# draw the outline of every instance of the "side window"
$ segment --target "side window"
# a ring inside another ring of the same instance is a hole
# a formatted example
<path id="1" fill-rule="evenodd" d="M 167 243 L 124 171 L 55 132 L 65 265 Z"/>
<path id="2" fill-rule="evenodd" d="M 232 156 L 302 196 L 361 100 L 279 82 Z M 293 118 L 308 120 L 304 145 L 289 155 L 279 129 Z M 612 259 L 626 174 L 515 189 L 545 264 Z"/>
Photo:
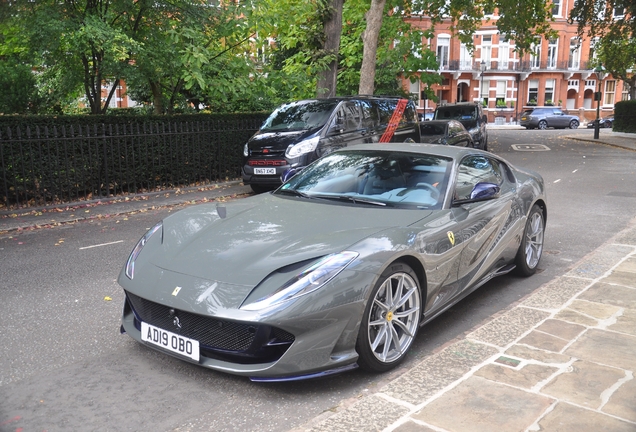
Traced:
<path id="1" fill-rule="evenodd" d="M 354 102 L 347 102 L 340 108 L 336 114 L 336 123 L 337 127 L 335 127 L 336 130 L 341 129 L 345 132 L 349 132 L 354 131 L 359 129 L 361 120 L 360 111 L 357 104 Z"/>
<path id="2" fill-rule="evenodd" d="M 469 156 L 464 158 L 459 166 L 455 187 L 454 200 L 463 200 L 470 199 L 471 192 L 478 183 L 493 183 L 501 186 L 504 180 L 502 168 L 498 162 L 487 157 L 481 156 Z"/>
<path id="3" fill-rule="evenodd" d="M 563 112 L 559 109 L 554 109 L 553 112 L 553 114 L 559 116 L 563 115 Z"/>
<path id="4" fill-rule="evenodd" d="M 365 128 L 373 128 L 378 124 L 380 120 L 378 111 L 376 106 L 367 100 L 361 100 L 360 105 L 362 112 L 362 126 Z"/>
<path id="5" fill-rule="evenodd" d="M 360 112 L 358 105 L 354 102 L 347 102 L 345 106 L 346 118 L 345 127 L 345 131 L 354 131 L 360 129 L 360 123 L 361 119 Z"/>

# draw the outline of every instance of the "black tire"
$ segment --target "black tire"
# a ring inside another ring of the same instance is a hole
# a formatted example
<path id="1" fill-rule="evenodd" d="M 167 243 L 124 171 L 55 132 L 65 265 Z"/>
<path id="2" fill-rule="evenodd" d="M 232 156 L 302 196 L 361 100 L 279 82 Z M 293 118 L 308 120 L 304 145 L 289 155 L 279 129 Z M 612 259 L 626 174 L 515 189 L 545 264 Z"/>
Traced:
<path id="1" fill-rule="evenodd" d="M 416 274 L 406 263 L 397 262 L 392 264 L 383 272 L 372 291 L 364 311 L 356 344 L 356 350 L 359 355 L 358 364 L 361 369 L 371 372 L 385 372 L 397 366 L 404 358 L 417 334 L 421 317 L 421 292 Z M 407 296 L 407 300 L 399 302 L 395 299 L 403 299 Z"/>
<path id="2" fill-rule="evenodd" d="M 533 275 L 536 271 L 542 254 L 545 226 L 545 219 L 541 207 L 535 204 L 532 208 L 528 216 L 524 230 L 521 243 L 518 250 L 515 260 L 516 270 L 519 275 L 527 277 Z"/>
<path id="3" fill-rule="evenodd" d="M 540 120 L 538 124 L 538 129 L 542 130 L 546 130 L 548 127 L 547 122 L 544 120 Z"/>
<path id="4" fill-rule="evenodd" d="M 569 128 L 572 129 L 577 129 L 579 126 L 579 122 L 576 120 L 572 120 L 569 124 Z"/>
<path id="5" fill-rule="evenodd" d="M 604 124 L 604 128 L 612 128 L 612 124 L 609 122 L 605 122 Z"/>

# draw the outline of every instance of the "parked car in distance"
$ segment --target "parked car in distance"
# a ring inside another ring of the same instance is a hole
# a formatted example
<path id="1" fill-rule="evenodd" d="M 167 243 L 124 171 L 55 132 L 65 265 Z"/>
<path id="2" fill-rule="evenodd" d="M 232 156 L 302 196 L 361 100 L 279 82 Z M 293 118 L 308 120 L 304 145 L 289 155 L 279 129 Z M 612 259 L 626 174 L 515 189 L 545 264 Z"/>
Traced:
<path id="1" fill-rule="evenodd" d="M 417 112 L 413 102 L 403 98 L 387 96 L 351 96 L 345 97 L 304 100 L 287 103 L 277 108 L 265 121 L 258 132 L 245 144 L 242 177 L 244 184 L 249 184 L 256 193 L 273 189 L 281 184 L 281 176 L 290 169 L 298 170 L 324 155 L 328 154 L 335 150 L 357 144 L 384 142 L 420 142 Z"/>
<path id="2" fill-rule="evenodd" d="M 599 119 L 599 127 L 602 128 L 612 128 L 614 119 L 614 115 L 611 115 L 606 117 Z M 595 127 L 596 119 L 592 121 L 591 121 L 587 124 L 587 128 L 593 128 Z"/>
<path id="3" fill-rule="evenodd" d="M 463 124 L 463 125 L 470 134 L 472 138 L 474 147 L 484 150 L 487 150 L 488 135 L 486 126 L 487 124 L 487 118 L 483 111 L 483 107 L 480 103 L 468 102 L 463 102 L 459 103 L 440 105 L 434 110 L 434 120 L 456 120 Z"/>
<path id="4" fill-rule="evenodd" d="M 428 121 L 433 120 L 434 114 L 435 113 L 430 113 L 426 112 L 428 113 L 419 113 L 418 116 L 420 122 Z"/>
<path id="5" fill-rule="evenodd" d="M 580 122 L 578 116 L 564 113 L 561 108 L 548 106 L 544 107 L 536 107 L 526 110 L 521 114 L 520 121 L 520 125 L 528 129 L 566 128 L 575 129 L 579 127 Z"/>
<path id="6" fill-rule="evenodd" d="M 469 147 L 473 147 L 473 141 L 471 136 L 462 124 L 456 120 L 433 120 L 420 123 L 421 143 L 429 143 L 447 145 Z"/>

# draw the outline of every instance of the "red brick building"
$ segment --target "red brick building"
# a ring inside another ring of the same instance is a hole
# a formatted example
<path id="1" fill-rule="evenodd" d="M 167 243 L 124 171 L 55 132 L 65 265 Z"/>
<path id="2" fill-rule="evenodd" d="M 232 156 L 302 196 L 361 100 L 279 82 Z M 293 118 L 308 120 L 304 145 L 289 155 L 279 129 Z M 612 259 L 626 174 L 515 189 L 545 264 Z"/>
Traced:
<path id="1" fill-rule="evenodd" d="M 440 104 L 467 101 L 484 101 L 490 122 L 509 123 L 516 120 L 525 107 L 536 105 L 554 105 L 580 117 L 583 122 L 596 118 L 596 102 L 592 99 L 600 84 L 593 70 L 594 48 L 595 40 L 585 39 L 579 41 L 577 34 L 577 24 L 567 24 L 567 17 L 576 0 L 553 0 L 554 29 L 558 32 L 558 37 L 550 40 L 539 38 L 533 52 L 520 57 L 514 50 L 514 40 L 509 40 L 497 31 L 496 24 L 498 17 L 497 12 L 484 17 L 482 27 L 475 33 L 473 42 L 475 47 L 473 54 L 449 31 L 450 21 L 436 25 L 434 39 L 422 41 L 436 51 L 443 82 L 439 85 L 434 85 L 430 88 L 438 98 Z M 624 83 L 607 74 L 600 82 L 602 116 L 612 114 L 615 102 L 628 98 Z M 420 112 L 432 112 L 436 105 L 432 100 L 421 99 L 422 82 L 412 83 L 406 78 L 403 85 L 412 93 L 418 95 Z M 410 20 L 413 27 L 430 28 L 430 20 L 415 15 Z M 622 14 L 622 10 L 616 9 L 615 14 Z"/>

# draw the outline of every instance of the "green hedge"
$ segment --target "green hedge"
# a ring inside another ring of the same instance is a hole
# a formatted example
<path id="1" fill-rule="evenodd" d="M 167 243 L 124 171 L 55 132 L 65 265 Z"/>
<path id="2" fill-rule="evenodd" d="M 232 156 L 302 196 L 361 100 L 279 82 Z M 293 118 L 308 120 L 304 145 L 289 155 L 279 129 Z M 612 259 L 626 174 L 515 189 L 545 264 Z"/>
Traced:
<path id="1" fill-rule="evenodd" d="M 268 113 L 236 114 L 201 114 L 166 116 L 119 115 L 113 116 L 0 116 L 0 207 L 40 205 L 192 185 L 239 178 L 242 164 L 242 153 L 244 144 L 263 122 Z"/>
<path id="2" fill-rule="evenodd" d="M 636 133 L 636 100 L 630 100 L 626 101 L 620 101 L 615 104 L 614 115 L 615 119 L 613 125 L 613 130 L 619 132 Z"/>

